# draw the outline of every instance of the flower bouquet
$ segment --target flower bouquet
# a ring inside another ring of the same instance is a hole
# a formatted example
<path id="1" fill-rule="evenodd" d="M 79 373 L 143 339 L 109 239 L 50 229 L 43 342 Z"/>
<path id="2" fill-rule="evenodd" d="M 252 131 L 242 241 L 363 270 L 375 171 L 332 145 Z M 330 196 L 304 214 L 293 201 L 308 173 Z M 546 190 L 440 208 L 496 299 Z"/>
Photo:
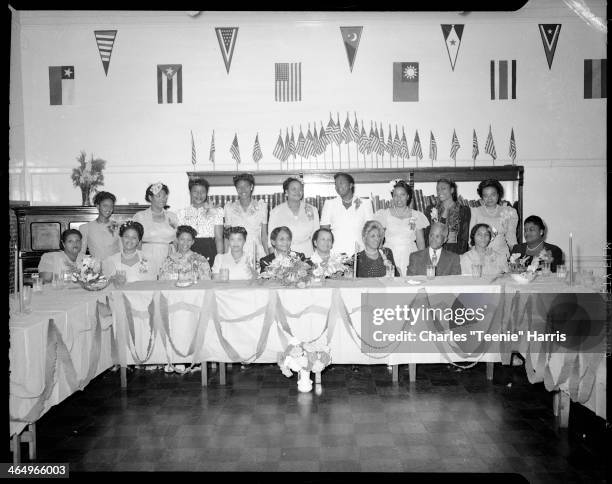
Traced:
<path id="1" fill-rule="evenodd" d="M 78 271 L 73 272 L 72 277 L 72 281 L 80 284 L 85 289 L 91 291 L 95 291 L 103 289 L 108 285 L 110 281 L 106 277 L 101 274 L 101 265 L 98 260 L 91 256 L 85 256 Z"/>
<path id="2" fill-rule="evenodd" d="M 317 265 L 312 271 L 313 278 L 322 279 L 328 278 L 337 279 L 342 277 L 351 270 L 352 258 L 344 254 L 340 254 L 336 255 L 331 255 L 327 261 Z"/>
<path id="3" fill-rule="evenodd" d="M 324 345 L 301 342 L 295 338 L 292 338 L 284 352 L 278 354 L 277 362 L 283 374 L 287 377 L 291 377 L 294 371 L 299 374 L 298 387 L 298 391 L 307 392 L 312 389 L 312 382 L 310 379 L 310 372 L 320 373 L 323 369 L 331 363 L 330 347 Z"/>
<path id="4" fill-rule="evenodd" d="M 509 269 L 511 277 L 518 283 L 523 284 L 529 283 L 535 278 L 540 260 L 540 256 L 534 256 L 530 263 L 528 264 L 529 256 L 521 257 L 521 253 L 513 253 L 509 259 Z"/>
<path id="5" fill-rule="evenodd" d="M 288 255 L 280 256 L 275 258 L 270 265 L 266 267 L 265 271 L 258 275 L 258 279 L 263 280 L 274 280 L 278 281 L 285 286 L 295 286 L 299 288 L 303 288 L 310 284 L 313 275 L 311 266 L 306 262 L 301 260 L 295 252 L 291 251 Z"/>
<path id="6" fill-rule="evenodd" d="M 90 161 L 86 161 L 86 153 L 83 150 L 77 158 L 80 166 L 72 170 L 71 178 L 75 187 L 80 187 L 82 194 L 82 206 L 91 206 L 90 196 L 93 189 L 104 184 L 104 180 L 103 171 L 107 161 L 98 158 L 94 159 L 92 154 Z"/>

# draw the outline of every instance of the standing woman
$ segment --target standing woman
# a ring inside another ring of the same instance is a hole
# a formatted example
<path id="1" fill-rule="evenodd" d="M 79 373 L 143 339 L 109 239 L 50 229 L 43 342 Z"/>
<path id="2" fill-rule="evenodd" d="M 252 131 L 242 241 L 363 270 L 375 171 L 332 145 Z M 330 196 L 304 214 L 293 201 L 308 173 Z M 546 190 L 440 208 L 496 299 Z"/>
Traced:
<path id="1" fill-rule="evenodd" d="M 283 191 L 287 201 L 277 206 L 271 211 L 270 216 L 269 224 L 272 229 L 283 226 L 288 227 L 291 231 L 293 236 L 292 241 L 292 246 L 295 251 L 303 253 L 308 258 L 313 254 L 312 237 L 315 231 L 320 228 L 319 221 L 319 215 L 317 209 L 313 206 L 303 201 L 303 185 L 300 179 L 289 177 L 283 182 Z"/>
<path id="2" fill-rule="evenodd" d="M 430 225 L 424 213 L 410 208 L 413 196 L 413 191 L 406 181 L 396 178 L 389 183 L 391 190 L 392 200 L 389 208 L 377 211 L 374 218 L 379 221 L 385 229 L 385 241 L 384 246 L 391 249 L 401 276 L 405 275 L 408 267 L 410 254 L 415 251 L 425 249 L 425 243 L 423 230 Z"/>
<path id="3" fill-rule="evenodd" d="M 120 247 L 118 229 L 118 223 L 109 219 L 113 213 L 116 198 L 112 193 L 103 191 L 96 194 L 93 201 L 98 210 L 98 217 L 94 220 L 80 226 L 79 229 L 82 235 L 82 239 L 81 254 L 85 256 L 85 252 L 89 249 L 89 254 L 101 262 L 109 256 L 120 251 Z"/>
<path id="4" fill-rule="evenodd" d="M 145 200 L 150 203 L 150 207 L 134 215 L 133 220 L 140 223 L 144 229 L 144 235 L 142 239 L 142 253 L 149 263 L 149 271 L 157 277 L 162 264 L 166 258 L 173 250 L 173 246 L 169 245 L 176 239 L 176 229 L 178 226 L 178 220 L 176 214 L 166 210 L 169 191 L 168 187 L 160 181 L 148 187 L 145 194 Z"/>
<path id="5" fill-rule="evenodd" d="M 217 253 L 223 253 L 224 249 L 223 232 L 223 212 L 220 208 L 214 207 L 208 200 L 209 184 L 206 179 L 200 178 L 201 179 L 189 180 L 188 186 L 190 194 L 191 206 L 178 210 L 177 215 L 179 224 L 193 227 L 197 231 L 197 236 L 191 250 L 205 257 L 211 266 L 214 262 Z"/>
<path id="6" fill-rule="evenodd" d="M 460 255 L 464 253 L 468 250 L 470 220 L 471 216 L 471 212 L 469 207 L 458 203 L 457 198 L 457 186 L 454 181 L 446 179 L 438 179 L 436 187 L 437 195 L 437 199 L 436 203 L 427 206 L 424 213 L 430 224 L 438 222 L 443 223 L 448 226 L 449 232 L 448 239 L 444 246 L 445 249 Z M 424 232 L 424 238 L 427 246 L 430 227 L 427 227 Z"/>
<path id="7" fill-rule="evenodd" d="M 255 180 L 252 174 L 246 173 L 233 176 L 233 182 L 237 192 L 238 200 L 226 203 L 224 209 L 225 227 L 242 227 L 246 229 L 247 235 L 247 239 L 244 245 L 244 252 L 250 256 L 253 256 L 253 260 L 257 260 L 269 253 L 268 242 L 268 208 L 267 203 L 263 200 L 256 200 L 252 196 L 255 185 Z M 256 254 L 252 254 L 255 247 Z M 219 251 L 220 254 L 225 251 Z"/>
<path id="8" fill-rule="evenodd" d="M 509 255 L 509 249 L 513 247 L 517 244 L 517 239 L 516 232 L 518 221 L 518 215 L 515 209 L 507 205 L 501 206 L 504 190 L 502 186 L 496 179 L 487 179 L 480 183 L 477 190 L 478 194 L 481 198 L 481 205 L 477 207 L 471 207 L 470 232 L 476 224 L 485 224 L 491 227 L 493 234 L 493 238 L 490 243 L 490 246 L 493 251 L 503 254 L 507 259 Z"/>

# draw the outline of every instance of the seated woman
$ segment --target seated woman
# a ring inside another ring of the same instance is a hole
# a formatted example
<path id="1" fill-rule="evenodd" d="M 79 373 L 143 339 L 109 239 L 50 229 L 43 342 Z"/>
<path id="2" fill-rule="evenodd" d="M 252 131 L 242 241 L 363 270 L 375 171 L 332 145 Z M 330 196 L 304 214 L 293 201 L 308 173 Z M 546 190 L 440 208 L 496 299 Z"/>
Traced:
<path id="1" fill-rule="evenodd" d="M 332 250 L 334 243 L 334 236 L 332 232 L 329 228 L 322 227 L 313 233 L 312 244 L 314 249 L 313 254 L 307 261 L 315 267 L 327 268 L 331 259 L 339 262 L 339 254 L 337 254 Z M 344 274 L 341 270 L 328 277 L 340 277 Z"/>
<path id="2" fill-rule="evenodd" d="M 211 280 L 211 269 L 206 257 L 199 253 L 192 251 L 192 247 L 196 240 L 197 231 L 193 227 L 186 225 L 180 225 L 177 229 L 176 235 L 177 237 L 177 252 L 169 255 L 163 263 L 160 272 L 160 279 L 165 280 L 178 280 L 180 271 L 196 271 L 199 279 Z"/>
<path id="3" fill-rule="evenodd" d="M 492 230 L 487 224 L 479 223 L 474 226 L 470 233 L 470 243 L 471 249 L 460 256 L 461 272 L 462 275 L 468 275 L 472 274 L 472 266 L 477 265 L 482 266 L 482 275 L 496 275 L 508 271 L 508 267 L 505 254 L 493 250 L 489 245 L 493 234 Z"/>
<path id="4" fill-rule="evenodd" d="M 271 244 L 273 248 L 273 252 L 260 259 L 260 272 L 264 272 L 266 268 L 270 265 L 275 258 L 280 257 L 287 256 L 293 253 L 298 256 L 301 260 L 306 260 L 304 253 L 293 251 L 291 250 L 292 236 L 292 232 L 287 226 L 280 226 L 273 229 L 270 235 Z"/>
<path id="5" fill-rule="evenodd" d="M 102 263 L 102 270 L 103 274 L 112 280 L 118 285 L 122 285 L 126 282 L 132 282 L 144 280 L 157 280 L 157 273 L 152 270 L 148 261 L 140 250 L 136 250 L 141 241 L 144 233 L 144 228 L 139 222 L 133 221 L 127 221 L 120 226 L 119 233 L 122 249 L 118 252 L 106 258 Z"/>
<path id="6" fill-rule="evenodd" d="M 362 232 L 362 240 L 366 249 L 356 254 L 357 260 L 357 272 L 356 276 L 365 278 L 374 277 L 382 277 L 386 276 L 388 264 L 395 266 L 394 273 L 395 276 L 401 276 L 395 263 L 392 250 L 387 247 L 380 247 L 384 236 L 384 228 L 377 220 L 370 220 L 365 223 Z"/>
<path id="7" fill-rule="evenodd" d="M 247 237 L 247 232 L 245 228 L 240 226 L 233 226 L 226 229 L 229 242 L 229 251 L 225 253 L 216 255 L 212 271 L 214 279 L 218 278 L 221 268 L 229 269 L 229 280 L 249 280 L 255 278 L 257 274 L 251 256 L 244 252 L 244 247 Z"/>
<path id="8" fill-rule="evenodd" d="M 38 268 L 41 280 L 45 283 L 52 282 L 54 274 L 61 275 L 63 271 L 68 271 L 72 272 L 77 271 L 84 255 L 80 254 L 82 246 L 82 236 L 81 232 L 75 229 L 67 229 L 61 235 L 61 251 L 48 252 L 42 255 Z"/>
<path id="9" fill-rule="evenodd" d="M 525 243 L 516 244 L 512 249 L 511 254 L 518 253 L 523 257 L 527 256 L 526 265 L 530 264 L 534 256 L 539 255 L 541 256 L 540 266 L 543 261 L 551 263 L 551 272 L 556 272 L 557 265 L 564 264 L 564 260 L 563 253 L 559 247 L 545 242 L 546 228 L 542 219 L 536 215 L 531 215 L 524 220 L 524 231 Z"/>

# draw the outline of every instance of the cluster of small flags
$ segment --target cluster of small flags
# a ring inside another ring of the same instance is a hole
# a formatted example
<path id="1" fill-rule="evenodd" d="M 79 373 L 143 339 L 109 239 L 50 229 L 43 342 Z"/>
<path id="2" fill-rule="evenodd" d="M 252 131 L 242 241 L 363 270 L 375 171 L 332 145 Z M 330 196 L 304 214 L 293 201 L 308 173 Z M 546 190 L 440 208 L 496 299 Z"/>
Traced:
<path id="1" fill-rule="evenodd" d="M 229 151 L 237 165 L 241 163 L 241 159 L 238 139 L 237 134 L 236 132 Z M 258 134 L 256 134 L 252 153 L 253 161 L 257 164 L 263 157 Z M 214 166 L 215 162 L 215 154 L 216 150 L 215 143 L 215 135 L 213 130 L 209 153 L 209 160 Z M 195 143 L 194 141 L 193 132 L 191 132 L 191 155 L 192 153 L 191 161 L 193 165 L 197 164 Z"/>

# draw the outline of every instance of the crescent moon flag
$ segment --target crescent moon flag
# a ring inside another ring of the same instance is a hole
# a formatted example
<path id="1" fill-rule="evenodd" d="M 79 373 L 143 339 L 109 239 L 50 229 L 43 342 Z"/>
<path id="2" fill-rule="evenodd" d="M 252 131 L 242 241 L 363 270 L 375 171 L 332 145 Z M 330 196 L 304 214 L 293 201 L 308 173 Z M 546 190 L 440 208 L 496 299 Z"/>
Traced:
<path id="1" fill-rule="evenodd" d="M 237 38 L 238 31 L 238 27 L 220 27 L 215 29 L 216 34 L 227 72 L 229 74 L 230 67 Z"/>
<path id="2" fill-rule="evenodd" d="M 444 38 L 452 69 L 454 71 L 462 36 L 464 28 L 464 24 L 441 24 L 441 26 Z"/>
<path id="3" fill-rule="evenodd" d="M 541 36 L 548 64 L 550 71 L 556 49 L 556 48 L 560 33 L 561 24 L 539 24 L 539 29 Z"/>
<path id="4" fill-rule="evenodd" d="M 345 27 L 340 27 L 342 37 L 345 47 L 349 64 L 350 70 L 352 72 L 361 36 L 363 28 L 362 26 L 349 26 Z"/>
<path id="5" fill-rule="evenodd" d="M 96 41 L 103 66 L 106 75 L 108 74 L 108 70 L 115 39 L 117 34 L 117 30 L 99 30 L 94 32 L 94 34 Z"/>

